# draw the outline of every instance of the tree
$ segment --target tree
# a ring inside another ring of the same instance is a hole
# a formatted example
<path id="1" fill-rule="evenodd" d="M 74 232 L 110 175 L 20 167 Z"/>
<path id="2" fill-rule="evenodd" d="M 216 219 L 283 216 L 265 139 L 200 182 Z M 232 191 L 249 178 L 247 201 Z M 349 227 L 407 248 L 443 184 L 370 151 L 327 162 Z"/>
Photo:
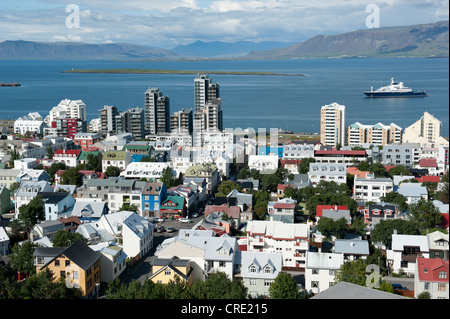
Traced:
<path id="1" fill-rule="evenodd" d="M 336 273 L 335 278 L 335 282 L 339 282 L 343 281 L 355 284 L 362 286 L 366 286 L 366 270 L 367 266 L 366 262 L 362 259 L 357 260 L 349 261 L 344 262 Z"/>
<path id="2" fill-rule="evenodd" d="M 166 167 L 163 171 L 162 173 L 161 180 L 166 186 L 168 188 L 173 187 L 178 185 L 178 181 L 175 179 L 173 175 L 172 170 L 170 167 Z"/>
<path id="3" fill-rule="evenodd" d="M 105 171 L 105 174 L 109 177 L 116 177 L 120 176 L 121 171 L 119 167 L 113 166 L 108 166 Z"/>
<path id="4" fill-rule="evenodd" d="M 12 248 L 12 253 L 10 256 L 10 264 L 12 269 L 20 273 L 27 275 L 31 275 L 35 273 L 36 269 L 34 265 L 33 252 L 34 254 L 34 249 L 38 245 L 29 241 L 24 241 L 20 246 L 17 242 Z"/>
<path id="5" fill-rule="evenodd" d="M 19 213 L 18 218 L 25 228 L 28 233 L 34 225 L 41 221 L 45 220 L 44 204 L 42 196 L 38 195 L 31 200 L 28 204 L 25 204 L 19 207 Z"/>
<path id="6" fill-rule="evenodd" d="M 383 164 L 379 163 L 374 163 L 371 167 L 370 172 L 372 172 L 375 176 L 376 177 L 389 177 L 389 175 L 387 171 Z"/>
<path id="7" fill-rule="evenodd" d="M 317 227 L 318 231 L 328 238 L 331 238 L 331 236 L 335 236 L 335 237 L 340 239 L 344 238 L 345 233 L 347 225 L 347 220 L 343 217 L 338 220 L 334 221 L 333 219 L 325 217 L 321 217 L 318 223 Z"/>
<path id="8" fill-rule="evenodd" d="M 75 185 L 78 187 L 82 186 L 83 179 L 77 168 L 72 167 L 67 169 L 62 173 L 60 177 L 61 179 L 61 184 L 66 185 Z"/>
<path id="9" fill-rule="evenodd" d="M 309 164 L 312 163 L 316 162 L 315 158 L 305 158 L 303 159 L 302 159 L 298 166 L 298 170 L 299 174 L 307 174 L 309 171 Z"/>
<path id="10" fill-rule="evenodd" d="M 205 292 L 205 299 L 242 299 L 246 298 L 247 294 L 247 288 L 244 287 L 242 281 L 235 280 L 231 281 L 224 272 L 217 272 L 210 275 L 207 280 L 203 284 L 203 288 Z"/>
<path id="11" fill-rule="evenodd" d="M 60 230 L 54 235 L 53 242 L 53 246 L 56 247 L 68 247 L 70 246 L 77 241 L 80 240 L 86 243 L 87 243 L 87 240 L 79 233 L 71 232 L 67 230 Z"/>
<path id="12" fill-rule="evenodd" d="M 87 157 L 87 161 L 86 163 L 89 170 L 100 171 L 101 171 L 101 162 L 98 157 L 99 156 L 95 156 L 93 153 L 89 153 Z"/>
<path id="13" fill-rule="evenodd" d="M 136 214 L 139 210 L 140 209 L 136 206 L 138 205 L 133 204 L 131 205 L 127 203 L 124 203 L 119 209 L 119 211 L 129 211 L 136 212 Z"/>
<path id="14" fill-rule="evenodd" d="M 388 172 L 388 173 L 391 178 L 395 175 L 408 175 L 410 174 L 409 170 L 405 167 L 401 165 L 397 165 L 399 166 L 392 167 Z"/>
<path id="15" fill-rule="evenodd" d="M 300 298 L 299 290 L 297 283 L 294 279 L 291 274 L 284 272 L 280 272 L 277 276 L 272 284 L 270 285 L 269 289 L 270 299 L 296 299 Z"/>
<path id="16" fill-rule="evenodd" d="M 67 168 L 66 164 L 59 162 L 55 163 L 54 163 L 47 169 L 47 173 L 49 174 L 51 182 L 52 181 L 54 181 L 54 179 L 56 172 L 60 170 L 64 170 Z"/>
<path id="17" fill-rule="evenodd" d="M 52 159 L 54 155 L 54 151 L 52 147 L 52 146 L 49 145 L 46 150 L 46 156 L 48 159 Z"/>
<path id="18" fill-rule="evenodd" d="M 442 215 L 439 210 L 439 209 L 434 206 L 433 202 L 421 199 L 417 202 L 409 205 L 409 213 L 413 221 L 417 223 L 419 229 L 429 229 L 441 224 L 442 220 Z"/>
<path id="19" fill-rule="evenodd" d="M 414 235 L 418 235 L 419 233 L 417 228 L 414 222 L 406 220 L 400 219 L 393 219 L 389 220 L 381 220 L 374 228 L 371 232 L 371 241 L 374 243 L 381 243 L 388 247 L 390 247 L 392 235 L 396 229 L 397 234 Z"/>
<path id="20" fill-rule="evenodd" d="M 217 197 L 226 197 L 229 193 L 235 189 L 240 192 L 244 191 L 243 190 L 242 186 L 238 185 L 238 184 L 231 180 L 227 180 L 227 181 L 220 182 L 222 183 L 218 186 L 218 192 L 214 195 Z"/>
<path id="21" fill-rule="evenodd" d="M 441 177 L 441 182 L 443 185 L 443 186 L 436 194 L 436 198 L 445 204 L 449 204 L 449 171 L 447 171 L 445 175 Z"/>
<path id="22" fill-rule="evenodd" d="M 143 156 L 140 160 L 140 162 L 155 162 L 155 158 L 154 158 L 150 156 Z"/>
<path id="23" fill-rule="evenodd" d="M 399 205 L 398 206 L 401 211 L 407 209 L 408 205 L 404 196 L 399 193 L 395 192 L 390 192 L 385 195 L 379 199 L 383 202 Z"/>

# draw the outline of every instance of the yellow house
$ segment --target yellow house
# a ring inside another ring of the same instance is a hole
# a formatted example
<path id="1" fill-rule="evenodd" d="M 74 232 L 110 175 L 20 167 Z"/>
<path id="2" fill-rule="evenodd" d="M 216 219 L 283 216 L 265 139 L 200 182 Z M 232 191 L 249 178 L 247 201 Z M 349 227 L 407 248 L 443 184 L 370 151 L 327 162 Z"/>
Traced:
<path id="1" fill-rule="evenodd" d="M 90 298 L 97 294 L 96 285 L 100 283 L 100 262 L 101 254 L 93 250 L 80 240 L 68 247 L 36 247 L 33 255 L 37 273 L 47 268 L 50 270 L 53 275 L 54 281 L 58 281 L 60 278 L 64 278 L 67 288 L 76 288 L 80 290 L 83 297 Z"/>
<path id="2" fill-rule="evenodd" d="M 193 280 L 192 271 L 193 273 L 193 268 L 190 260 L 182 260 L 175 256 L 169 259 L 157 259 L 153 261 L 152 265 L 153 269 L 153 273 L 149 279 L 156 283 L 168 284 L 170 280 L 174 281 L 177 276 L 189 286 L 192 284 Z"/>

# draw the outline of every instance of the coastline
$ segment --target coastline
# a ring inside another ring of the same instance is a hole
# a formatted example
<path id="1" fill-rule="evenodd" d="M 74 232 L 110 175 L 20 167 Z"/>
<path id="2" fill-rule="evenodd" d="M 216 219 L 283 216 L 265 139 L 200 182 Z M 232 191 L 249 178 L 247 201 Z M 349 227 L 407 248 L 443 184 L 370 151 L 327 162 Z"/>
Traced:
<path id="1" fill-rule="evenodd" d="M 276 73 L 274 72 L 250 72 L 244 71 L 240 72 L 232 71 L 201 71 L 179 70 L 173 70 L 151 69 L 82 69 L 78 70 L 69 70 L 61 71 L 61 73 L 80 73 L 103 74 L 204 74 L 227 75 L 267 75 L 290 76 L 306 76 L 303 74 Z"/>

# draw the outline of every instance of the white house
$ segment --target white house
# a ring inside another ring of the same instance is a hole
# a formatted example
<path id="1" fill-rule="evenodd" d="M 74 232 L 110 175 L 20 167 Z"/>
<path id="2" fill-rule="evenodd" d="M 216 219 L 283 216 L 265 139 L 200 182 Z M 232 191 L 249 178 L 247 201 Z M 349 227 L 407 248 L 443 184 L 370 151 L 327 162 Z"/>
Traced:
<path id="1" fill-rule="evenodd" d="M 43 129 L 45 125 L 41 115 L 39 113 L 33 112 L 35 113 L 30 113 L 26 116 L 20 117 L 16 120 L 14 122 L 14 132 L 17 134 L 25 135 L 27 132 L 32 133 L 37 133 L 41 134 L 43 133 Z"/>
<path id="2" fill-rule="evenodd" d="M 419 257 L 429 258 L 429 250 L 428 237 L 419 235 L 406 235 L 398 234 L 394 231 L 392 238 L 391 249 L 388 249 L 386 255 L 388 266 L 390 266 L 393 272 L 396 273 L 403 272 L 409 275 L 414 275 L 416 264 L 416 258 Z"/>
<path id="3" fill-rule="evenodd" d="M 198 279 L 205 280 L 209 274 L 216 272 L 223 272 L 232 280 L 234 277 L 234 267 L 236 255 L 238 248 L 236 238 L 228 237 L 213 237 L 211 232 L 202 232 L 195 231 L 191 232 L 182 232 L 176 237 L 165 240 L 158 248 L 155 254 L 159 258 L 171 258 L 175 256 L 182 259 L 187 259 L 193 261 L 193 279 Z"/>
<path id="4" fill-rule="evenodd" d="M 317 294 L 329 288 L 334 284 L 336 272 L 344 263 L 344 255 L 340 253 L 307 252 L 305 271 L 305 288 L 308 293 Z"/>
<path id="5" fill-rule="evenodd" d="M 283 267 L 299 269 L 304 268 L 306 259 L 306 253 L 309 249 L 309 240 L 310 234 L 309 225 L 305 224 L 295 224 L 285 223 L 278 221 L 254 221 L 248 221 L 246 230 L 247 234 L 247 251 L 274 252 L 282 253 L 283 257 Z"/>
<path id="6" fill-rule="evenodd" d="M 17 218 L 19 213 L 19 208 L 23 205 L 27 204 L 35 197 L 36 197 L 39 192 L 53 192 L 53 188 L 49 182 L 45 181 L 41 181 L 33 182 L 25 181 L 27 182 L 22 182 L 20 186 L 17 190 L 15 194 L 15 218 Z"/>
<path id="7" fill-rule="evenodd" d="M 250 170 L 254 169 L 259 171 L 263 173 L 269 174 L 273 173 L 278 169 L 279 165 L 279 159 L 278 155 L 249 155 L 248 160 L 248 166 Z"/>
<path id="8" fill-rule="evenodd" d="M 428 198 L 428 192 L 426 187 L 418 183 L 403 183 L 398 187 L 397 192 L 405 197 L 408 204 L 415 203 L 421 199 L 423 199 L 427 200 Z"/>
<path id="9" fill-rule="evenodd" d="M 346 183 L 347 177 L 346 179 L 347 173 L 347 168 L 345 164 L 327 163 L 309 163 L 309 169 L 308 176 L 311 184 L 314 187 L 322 180 L 331 182 L 332 180 L 338 184 Z"/>
<path id="10" fill-rule="evenodd" d="M 126 268 L 126 262 L 127 256 L 124 252 L 122 248 L 113 242 L 109 243 L 107 242 L 103 242 L 98 244 L 88 246 L 93 250 L 100 252 L 102 255 L 100 259 L 100 281 L 106 283 L 114 281 L 117 277 L 121 275 Z"/>
<path id="11" fill-rule="evenodd" d="M 414 282 L 414 297 L 417 298 L 422 292 L 428 292 L 431 299 L 449 299 L 449 261 L 438 258 L 428 258 L 418 257 L 415 265 Z"/>
<path id="12" fill-rule="evenodd" d="M 257 252 L 239 251 L 235 266 L 237 274 L 242 280 L 244 285 L 248 290 L 248 294 L 253 298 L 266 298 L 270 297 L 269 290 L 270 285 L 281 271 L 282 265 L 282 254 L 267 252 Z"/>
<path id="13" fill-rule="evenodd" d="M 360 202 L 380 202 L 380 198 L 386 196 L 386 194 L 393 191 L 393 183 L 392 179 L 388 178 L 376 178 L 371 175 L 364 178 L 357 177 L 356 176 L 354 180 L 353 197 L 354 200 Z"/>

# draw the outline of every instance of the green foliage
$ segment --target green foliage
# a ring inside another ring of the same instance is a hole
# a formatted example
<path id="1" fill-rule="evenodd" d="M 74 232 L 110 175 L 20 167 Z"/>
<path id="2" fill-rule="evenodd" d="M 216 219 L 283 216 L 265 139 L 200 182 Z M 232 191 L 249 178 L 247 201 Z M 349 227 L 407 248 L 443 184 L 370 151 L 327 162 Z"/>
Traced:
<path id="1" fill-rule="evenodd" d="M 83 182 L 82 176 L 79 172 L 77 168 L 72 167 L 67 169 L 62 173 L 60 177 L 61 179 L 61 184 L 66 185 L 75 185 L 79 188 L 82 184 L 82 180 Z"/>
<path id="2" fill-rule="evenodd" d="M 32 242 L 28 241 L 24 241 L 20 246 L 17 242 L 12 248 L 12 253 L 13 254 L 9 255 L 10 259 L 10 265 L 13 270 L 17 272 L 23 273 L 27 275 L 31 275 L 35 273 L 35 269 L 33 257 L 34 249 L 37 245 Z"/>
<path id="3" fill-rule="evenodd" d="M 243 190 L 243 188 L 232 180 L 228 180 L 226 181 L 222 181 L 220 185 L 218 187 L 218 192 L 214 195 L 217 197 L 226 197 L 229 193 L 235 189 L 240 192 L 244 191 Z"/>
<path id="4" fill-rule="evenodd" d="M 67 230 L 59 230 L 54 236 L 53 240 L 52 242 L 54 247 L 68 247 L 70 246 L 78 240 L 80 240 L 86 243 L 87 243 L 87 240 L 79 233 L 71 232 Z"/>
<path id="5" fill-rule="evenodd" d="M 121 171 L 119 167 L 113 166 L 108 166 L 105 171 L 106 175 L 109 177 L 116 177 L 120 176 Z"/>
<path id="6" fill-rule="evenodd" d="M 309 165 L 310 163 L 314 163 L 317 161 L 313 158 L 306 158 L 302 159 L 298 166 L 298 170 L 299 174 L 308 174 L 309 170 Z"/>
<path id="7" fill-rule="evenodd" d="M 395 192 L 390 192 L 386 194 L 386 196 L 381 197 L 380 200 L 384 202 L 398 205 L 399 210 L 402 211 L 406 209 L 407 209 L 408 205 L 404 196 L 399 193 Z"/>
<path id="8" fill-rule="evenodd" d="M 136 212 L 136 214 L 139 210 L 137 206 L 138 205 L 132 204 L 132 205 L 125 203 L 119 208 L 119 211 L 129 211 Z"/>
<path id="9" fill-rule="evenodd" d="M 343 281 L 355 284 L 362 286 L 366 286 L 366 269 L 368 264 L 362 258 L 357 260 L 349 261 L 344 262 L 344 263 L 336 273 L 335 278 L 335 282 L 339 282 Z"/>
<path id="10" fill-rule="evenodd" d="M 442 215 L 439 210 L 439 209 L 434 206 L 433 202 L 423 199 L 421 199 L 417 202 L 409 205 L 409 215 L 411 216 L 411 220 L 417 223 L 417 227 L 420 229 L 427 229 L 435 227 L 436 225 L 440 225 L 442 221 Z"/>
<path id="11" fill-rule="evenodd" d="M 436 197 L 434 197 L 445 204 L 449 204 L 449 171 L 447 171 L 445 175 L 441 177 L 441 182 L 443 185 L 443 186 L 440 191 L 436 192 Z"/>
<path id="12" fill-rule="evenodd" d="M 414 222 L 406 220 L 400 219 L 394 219 L 390 220 L 381 220 L 374 228 L 371 232 L 371 241 L 374 243 L 382 243 L 388 247 L 390 247 L 392 235 L 395 229 L 397 230 L 397 234 L 414 235 L 418 235 L 419 233 L 417 228 Z"/>
<path id="13" fill-rule="evenodd" d="M 269 289 L 270 299 L 299 299 L 300 297 L 298 286 L 291 274 L 284 272 L 280 272 L 277 276 L 272 284 L 270 285 Z"/>
<path id="14" fill-rule="evenodd" d="M 405 167 L 401 165 L 399 165 L 392 168 L 388 171 L 388 175 L 392 178 L 395 175 L 409 175 L 410 173 L 410 171 Z"/>
<path id="15" fill-rule="evenodd" d="M 175 179 L 173 175 L 172 170 L 170 167 L 168 167 L 164 169 L 162 173 L 161 180 L 166 186 L 168 188 L 170 188 L 179 185 L 179 181 Z"/>
<path id="16" fill-rule="evenodd" d="M 56 172 L 60 170 L 64 170 L 68 168 L 67 167 L 66 164 L 58 162 L 57 163 L 53 163 L 47 170 L 48 175 L 49 173 L 50 181 L 54 181 L 54 179 Z"/>
<path id="17" fill-rule="evenodd" d="M 44 204 L 42 196 L 38 195 L 31 200 L 28 204 L 23 205 L 19 207 L 19 213 L 18 218 L 27 231 L 28 233 L 33 226 L 39 222 L 44 220 L 45 218 Z"/>
<path id="18" fill-rule="evenodd" d="M 133 280 L 127 287 L 117 279 L 109 283 L 106 291 L 107 299 L 245 299 L 247 296 L 247 289 L 243 286 L 242 281 L 236 280 L 231 281 L 224 272 L 218 272 L 210 275 L 205 281 L 196 280 L 189 288 L 178 276 L 174 281 L 170 281 L 167 285 L 157 283 L 147 280 L 142 284 L 137 280 Z"/>
<path id="19" fill-rule="evenodd" d="M 431 299 L 431 295 L 428 291 L 424 291 L 420 293 L 417 297 L 417 299 Z"/>
<path id="20" fill-rule="evenodd" d="M 325 237 L 330 238 L 332 237 L 330 236 L 334 236 L 339 239 L 340 239 L 344 238 L 346 232 L 347 224 L 347 220 L 343 217 L 338 220 L 334 221 L 333 219 L 325 217 L 321 217 L 318 223 L 318 229 Z"/>

